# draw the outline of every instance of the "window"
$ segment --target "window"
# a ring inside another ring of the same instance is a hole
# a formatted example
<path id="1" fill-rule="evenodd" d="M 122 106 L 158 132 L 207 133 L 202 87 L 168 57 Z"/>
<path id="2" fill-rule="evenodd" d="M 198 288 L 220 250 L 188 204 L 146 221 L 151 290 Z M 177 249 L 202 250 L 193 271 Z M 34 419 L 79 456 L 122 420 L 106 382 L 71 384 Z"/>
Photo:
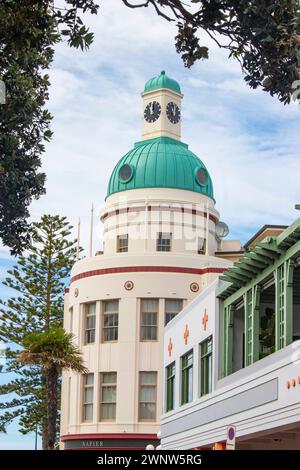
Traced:
<path id="1" fill-rule="evenodd" d="M 101 387 L 100 410 L 100 421 L 114 421 L 116 418 L 116 405 L 117 383 L 117 372 L 109 372 L 107 373 L 101 373 Z"/>
<path id="2" fill-rule="evenodd" d="M 96 313 L 96 303 L 88 303 L 90 304 L 85 304 L 85 344 L 95 343 L 95 335 Z"/>
<path id="3" fill-rule="evenodd" d="M 134 173 L 134 169 L 132 165 L 128 164 L 123 164 L 118 173 L 119 179 L 122 183 L 126 183 L 130 181 L 132 178 Z"/>
<path id="4" fill-rule="evenodd" d="M 86 421 L 92 421 L 93 419 L 93 404 L 94 382 L 94 376 L 93 372 L 88 374 L 83 375 L 83 420 Z"/>
<path id="5" fill-rule="evenodd" d="M 157 251 L 163 252 L 167 252 L 171 251 L 171 234 L 169 233 L 160 232 L 158 233 L 157 242 Z"/>
<path id="6" fill-rule="evenodd" d="M 201 379 L 200 386 L 200 396 L 206 395 L 212 391 L 212 339 L 211 337 L 200 344 L 200 353 L 201 357 L 200 364 L 200 375 Z"/>
<path id="7" fill-rule="evenodd" d="M 182 309 L 182 305 L 183 301 L 180 299 L 166 299 L 165 302 L 165 325 L 171 321 Z"/>
<path id="8" fill-rule="evenodd" d="M 128 252 L 128 234 L 124 234 L 122 235 L 118 235 L 117 238 L 117 252 Z"/>
<path id="9" fill-rule="evenodd" d="M 70 333 L 73 333 L 73 308 L 72 306 L 69 310 L 70 318 L 70 322 L 69 326 L 70 324 L 69 329 Z"/>
<path id="10" fill-rule="evenodd" d="M 205 238 L 201 237 L 198 237 L 197 242 L 197 248 L 198 254 L 205 254 L 206 250 L 206 242 Z"/>
<path id="11" fill-rule="evenodd" d="M 175 388 L 175 362 L 174 362 L 166 368 L 166 412 L 170 411 L 174 409 Z"/>
<path id="12" fill-rule="evenodd" d="M 259 332 L 259 360 L 271 354 L 276 351 L 275 341 L 276 333 L 276 320 L 275 309 L 276 299 L 275 284 L 272 278 L 266 281 L 267 287 L 266 286 L 262 289 L 260 293 L 259 308 L 259 321 L 260 325 Z"/>
<path id="13" fill-rule="evenodd" d="M 140 335 L 141 341 L 153 341 L 157 340 L 157 334 L 158 326 L 157 328 L 158 320 L 158 306 L 159 304 L 158 299 L 141 299 L 141 330 Z"/>
<path id="14" fill-rule="evenodd" d="M 193 351 L 191 351 L 185 355 L 181 359 L 181 404 L 183 405 L 192 401 L 193 397 Z"/>
<path id="15" fill-rule="evenodd" d="M 207 185 L 207 180 L 208 180 L 207 176 L 207 172 L 205 168 L 197 168 L 195 174 L 197 183 L 203 186 Z"/>
<path id="16" fill-rule="evenodd" d="M 157 372 L 140 372 L 140 381 L 139 404 L 139 421 L 156 421 L 156 406 L 157 384 Z"/>
<path id="17" fill-rule="evenodd" d="M 116 341 L 118 340 L 118 317 L 119 303 L 117 299 L 112 301 L 104 301 L 103 324 L 103 342 Z"/>

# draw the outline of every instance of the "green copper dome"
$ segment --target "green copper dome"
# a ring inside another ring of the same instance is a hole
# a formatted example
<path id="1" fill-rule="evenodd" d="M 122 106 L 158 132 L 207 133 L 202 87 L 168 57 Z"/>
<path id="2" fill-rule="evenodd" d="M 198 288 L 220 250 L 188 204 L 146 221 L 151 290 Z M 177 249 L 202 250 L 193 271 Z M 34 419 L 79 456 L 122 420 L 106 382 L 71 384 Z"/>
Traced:
<path id="1" fill-rule="evenodd" d="M 108 187 L 107 197 L 114 193 L 129 190 L 141 188 L 169 188 L 187 190 L 203 194 L 213 199 L 213 187 L 211 178 L 206 168 L 200 159 L 188 149 L 188 145 L 176 140 L 166 137 L 160 137 L 149 140 L 142 141 L 135 143 L 134 148 L 127 153 L 116 165 L 111 176 Z"/>
<path id="2" fill-rule="evenodd" d="M 165 71 L 161 71 L 160 75 L 151 79 L 146 82 L 144 89 L 144 93 L 163 88 L 167 88 L 174 91 L 175 92 L 180 94 L 181 92 L 180 86 L 178 82 L 173 79 L 172 79 L 166 75 Z"/>

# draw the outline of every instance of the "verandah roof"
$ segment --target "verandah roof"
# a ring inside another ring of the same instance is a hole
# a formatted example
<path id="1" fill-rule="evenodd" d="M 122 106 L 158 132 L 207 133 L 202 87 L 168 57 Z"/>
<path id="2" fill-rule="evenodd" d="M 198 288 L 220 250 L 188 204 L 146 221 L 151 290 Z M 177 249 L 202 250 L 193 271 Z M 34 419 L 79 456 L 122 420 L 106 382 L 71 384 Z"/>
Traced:
<path id="1" fill-rule="evenodd" d="M 268 237 L 262 242 L 258 244 L 250 251 L 245 253 L 240 260 L 234 263 L 233 267 L 229 268 L 220 278 L 224 283 L 217 292 L 217 296 L 223 300 L 227 298 L 234 293 L 245 286 L 252 281 L 267 268 L 271 266 L 294 245 L 298 244 L 294 253 L 289 254 L 295 256 L 300 250 L 300 243 L 296 243 L 300 241 L 300 217 L 296 221 L 277 237 Z"/>

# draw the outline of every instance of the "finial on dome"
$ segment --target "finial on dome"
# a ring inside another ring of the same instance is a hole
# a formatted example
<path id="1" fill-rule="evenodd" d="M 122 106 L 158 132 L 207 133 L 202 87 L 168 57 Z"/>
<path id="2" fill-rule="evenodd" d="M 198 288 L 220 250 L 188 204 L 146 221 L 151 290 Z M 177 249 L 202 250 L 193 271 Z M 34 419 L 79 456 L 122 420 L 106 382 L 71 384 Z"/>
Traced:
<path id="1" fill-rule="evenodd" d="M 178 82 L 175 80 L 168 77 L 165 71 L 166 70 L 161 70 L 160 74 L 157 76 L 152 78 L 146 82 L 144 89 L 144 93 L 146 93 L 155 90 L 165 88 L 169 89 L 179 94 L 181 94 L 180 86 Z"/>

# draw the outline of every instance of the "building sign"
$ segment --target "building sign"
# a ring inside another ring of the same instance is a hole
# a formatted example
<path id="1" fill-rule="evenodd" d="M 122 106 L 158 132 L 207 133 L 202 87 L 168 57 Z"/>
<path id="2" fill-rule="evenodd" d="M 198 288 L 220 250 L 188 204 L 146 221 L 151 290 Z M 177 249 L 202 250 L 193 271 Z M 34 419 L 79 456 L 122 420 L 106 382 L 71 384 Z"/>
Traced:
<path id="1" fill-rule="evenodd" d="M 226 450 L 235 450 L 236 438 L 236 426 L 232 425 L 231 425 L 227 427 L 227 437 L 226 446 Z"/>
<path id="2" fill-rule="evenodd" d="M 80 447 L 85 448 L 92 448 L 97 447 L 95 448 L 103 447 L 103 441 L 94 440 L 90 440 L 88 441 L 81 441 L 81 443 Z"/>
<path id="3" fill-rule="evenodd" d="M 125 434 L 124 439 L 120 438 L 114 438 L 102 439 L 104 440 L 89 438 L 91 439 L 80 439 L 72 438 L 67 436 L 63 436 L 62 440 L 64 443 L 64 448 L 67 449 L 117 449 L 121 449 L 125 447 L 135 449 L 145 449 L 148 444 L 154 445 L 155 447 L 159 444 L 159 440 L 147 439 L 133 439 L 135 438 L 128 439 Z"/>

